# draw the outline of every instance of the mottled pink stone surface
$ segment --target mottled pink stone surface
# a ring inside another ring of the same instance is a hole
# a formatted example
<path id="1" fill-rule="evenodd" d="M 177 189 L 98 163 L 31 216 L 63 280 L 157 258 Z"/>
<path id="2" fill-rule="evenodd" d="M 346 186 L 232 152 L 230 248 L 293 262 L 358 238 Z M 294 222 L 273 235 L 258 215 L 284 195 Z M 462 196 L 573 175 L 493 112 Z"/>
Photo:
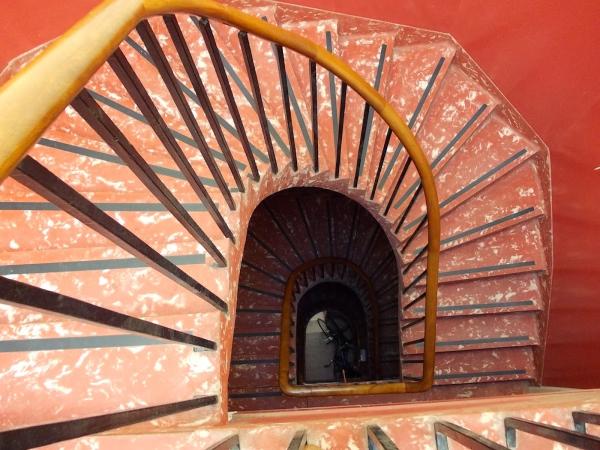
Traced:
<path id="1" fill-rule="evenodd" d="M 394 253 L 375 283 L 386 292 L 379 300 L 406 307 L 423 292 L 424 279 L 402 292 L 424 269 L 426 253 L 404 274 L 403 269 L 427 243 L 427 226 L 403 249 L 426 210 L 421 192 L 397 235 L 393 231 L 420 180 L 412 165 L 392 199 L 392 193 L 406 157 L 404 150 L 389 171 L 399 140 L 392 135 L 381 168 L 390 173 L 369 201 L 388 126 L 374 113 L 358 190 L 352 188 L 365 101 L 349 88 L 341 153 L 341 178 L 334 178 L 336 140 L 332 110 L 339 111 L 341 82 L 335 81 L 334 109 L 328 72 L 317 68 L 317 88 L 320 173 L 313 172 L 310 81 L 308 59 L 284 49 L 287 73 L 298 107 L 292 109 L 292 122 L 300 170 L 293 173 L 277 64 L 271 43 L 250 35 L 249 39 L 280 173 L 271 173 L 264 138 L 253 101 L 245 96 L 251 89 L 235 28 L 212 21 L 212 30 L 229 70 L 228 77 L 249 140 L 256 150 L 261 181 L 251 182 L 247 156 L 234 132 L 223 129 L 225 139 L 240 167 L 246 193 L 233 192 L 235 208 L 229 209 L 157 69 L 127 41 L 119 45 L 154 103 L 235 236 L 235 242 L 225 239 L 207 211 L 195 209 L 189 213 L 226 257 L 228 266 L 220 269 L 197 241 L 164 209 L 139 210 L 140 205 L 160 203 L 70 106 L 60 114 L 29 154 L 94 203 L 122 207 L 106 212 L 164 256 L 189 258 L 178 266 L 228 303 L 229 313 L 224 315 L 192 293 L 146 266 L 126 267 L 132 256 L 66 213 L 48 208 L 7 206 L 0 214 L 0 257 L 5 276 L 216 341 L 216 352 L 197 352 L 188 346 L 175 344 L 60 350 L 0 352 L 0 430 L 185 400 L 200 395 L 220 395 L 217 405 L 46 448 L 53 449 L 118 449 L 127 448 L 204 449 L 232 433 L 239 433 L 243 449 L 286 448 L 296 429 L 307 428 L 309 442 L 325 449 L 366 449 L 365 424 L 378 423 L 400 447 L 434 449 L 432 423 L 447 419 L 501 443 L 503 437 L 502 418 L 510 414 L 571 428 L 570 410 L 600 411 L 598 392 L 509 397 L 526 393 L 530 383 L 539 381 L 545 339 L 552 257 L 552 240 L 548 148 L 451 35 L 262 0 L 232 0 L 225 2 L 325 46 L 327 32 L 331 34 L 332 50 L 372 85 L 376 75 L 382 44 L 386 49 L 379 92 L 408 123 L 420 104 L 412 129 L 433 168 L 440 203 L 442 247 L 438 299 L 436 386 L 428 393 L 367 396 L 293 398 L 280 394 L 278 384 L 279 336 L 238 336 L 234 333 L 279 332 L 280 314 L 235 313 L 237 309 L 279 310 L 282 299 L 258 291 L 281 293 L 281 288 L 241 262 L 246 254 L 261 262 L 260 269 L 285 280 L 287 273 L 261 246 L 245 235 L 254 210 L 270 195 L 292 187 L 318 187 L 341 193 L 359 203 L 367 212 L 353 234 L 350 229 L 353 213 L 347 202 L 305 204 L 311 236 L 296 203 L 281 211 L 290 235 L 298 244 L 298 255 L 282 235 L 272 232 L 272 222 L 258 216 L 255 235 L 269 243 L 290 266 L 328 253 L 373 266 L 384 260 L 389 245 Z M 106 62 L 86 85 L 109 117 L 148 163 L 159 167 L 159 178 L 184 205 L 201 203 L 149 125 L 140 118 L 137 106 Z M 0 342 L 123 335 L 121 331 L 19 307 L 0 304 Z M 176 16 L 215 111 L 228 127 L 234 124 L 201 34 L 188 15 Z M 181 87 L 194 91 L 162 18 L 150 18 L 150 23 Z M 414 341 L 423 337 L 422 323 L 401 332 L 391 327 L 381 334 L 398 340 L 394 344 L 403 358 L 417 359 L 424 348 Z M 1 203 L 47 202 L 9 177 L 0 187 Z M 210 149 L 221 151 L 201 106 L 185 93 L 186 100 Z M 28 264 L 67 264 L 111 260 L 119 265 L 73 271 L 32 269 Z M 423 315 L 423 301 L 402 312 L 403 325 Z M 519 434 L 522 448 L 553 448 L 550 443 Z M 230 188 L 236 186 L 230 169 L 221 156 L 214 161 Z M 310 408 L 311 410 L 257 415 L 229 411 Z M 367 252 L 371 228 L 367 213 L 384 231 Z M 232 359 L 272 360 L 276 363 L 230 367 Z M 10 66 L 3 80 L 34 56 L 33 52 Z M 420 364 L 405 364 L 404 375 L 419 377 Z M 136 31 L 131 31 L 130 42 L 145 47 Z M 327 227 L 327 210 L 334 219 L 331 239 Z M 418 403 L 413 405 L 364 407 L 364 405 Z M 439 74 L 424 95 L 437 64 Z M 391 201 L 390 213 L 384 216 L 384 207 Z M 230 392 L 247 395 L 229 399 Z"/>
<path id="2" fill-rule="evenodd" d="M 522 418 L 573 430 L 571 414 L 573 410 L 596 412 L 600 411 L 600 401 L 597 391 L 580 392 L 566 391 L 512 396 L 501 396 L 469 400 L 468 395 L 458 400 L 405 405 L 389 405 L 355 408 L 324 408 L 284 413 L 236 413 L 226 427 L 167 427 L 161 433 L 143 434 L 133 426 L 107 434 L 68 441 L 62 444 L 46 446 L 43 450 L 72 449 L 89 449 L 114 450 L 123 448 L 190 449 L 206 449 L 230 435 L 238 434 L 242 448 L 253 450 L 271 449 L 275 450 L 286 449 L 297 430 L 307 430 L 307 443 L 328 450 L 340 449 L 367 450 L 366 426 L 374 424 L 380 426 L 399 448 L 432 450 L 436 448 L 433 424 L 438 421 L 447 421 L 465 428 L 503 445 L 505 441 L 503 421 L 505 417 Z M 567 449 L 573 448 L 525 433 L 518 433 L 518 447 L 544 450 Z M 595 433 L 598 427 L 588 426 L 589 432 Z M 452 448 L 458 448 L 453 442 Z"/>

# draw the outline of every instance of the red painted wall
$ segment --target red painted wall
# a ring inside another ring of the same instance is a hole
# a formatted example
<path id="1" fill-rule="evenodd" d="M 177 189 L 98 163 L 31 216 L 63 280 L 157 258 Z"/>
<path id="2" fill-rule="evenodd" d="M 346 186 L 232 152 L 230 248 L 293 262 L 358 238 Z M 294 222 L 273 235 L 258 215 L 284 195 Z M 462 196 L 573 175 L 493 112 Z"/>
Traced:
<path id="1" fill-rule="evenodd" d="M 600 387 L 600 158 L 600 101 L 598 44 L 600 40 L 600 0 L 510 0 L 481 2 L 477 0 L 292 0 L 293 3 L 448 32 L 457 38 L 549 145 L 551 151 L 554 218 L 554 276 L 548 345 L 543 384 L 579 387 Z M 4 66 L 11 58 L 61 33 L 95 4 L 98 0 L 81 0 L 66 2 L 62 0 L 20 0 L 4 4 L 0 18 L 0 66 Z"/>

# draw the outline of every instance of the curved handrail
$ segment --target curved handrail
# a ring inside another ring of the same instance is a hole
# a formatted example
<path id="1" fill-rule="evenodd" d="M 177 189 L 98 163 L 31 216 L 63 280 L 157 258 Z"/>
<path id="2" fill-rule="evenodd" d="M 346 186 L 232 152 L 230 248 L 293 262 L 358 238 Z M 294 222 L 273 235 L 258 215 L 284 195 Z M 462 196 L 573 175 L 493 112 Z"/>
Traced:
<path id="1" fill-rule="evenodd" d="M 340 78 L 376 110 L 403 145 L 418 171 L 422 184 L 427 208 L 428 228 L 428 246 L 425 314 L 424 370 L 422 380 L 414 383 L 400 383 L 395 392 L 413 392 L 425 390 L 432 386 L 435 351 L 435 329 L 440 237 L 440 213 L 434 178 L 427 159 L 409 128 L 384 98 L 345 63 L 322 47 L 307 39 L 212 0 L 105 0 L 63 35 L 51 44 L 5 84 L 0 90 L 0 183 L 7 177 L 52 122 L 68 105 L 97 70 L 141 20 L 152 16 L 170 13 L 187 13 L 215 19 L 295 51 L 311 59 Z"/>
<path id="2" fill-rule="evenodd" d="M 349 267 L 368 285 L 370 290 L 375 291 L 369 278 L 360 267 L 347 259 L 334 257 L 321 257 L 306 262 L 297 267 L 289 276 L 286 282 L 282 307 L 279 361 L 279 386 L 283 393 L 293 396 L 319 396 L 342 395 L 359 395 L 408 392 L 416 392 L 415 388 L 418 382 L 389 382 L 371 381 L 343 384 L 335 383 L 293 384 L 289 382 L 290 362 L 290 339 L 292 323 L 292 307 L 295 295 L 294 291 L 299 277 L 308 270 L 316 266 L 326 264 L 343 264 Z"/>
<path id="3" fill-rule="evenodd" d="M 286 287 L 282 307 L 282 312 L 289 308 L 289 320 L 284 321 L 285 313 L 282 314 L 282 319 L 280 337 L 280 374 L 279 379 L 288 379 L 290 354 L 290 339 L 292 323 L 292 305 L 294 302 L 294 288 L 299 277 L 312 268 L 328 264 L 337 264 L 346 266 L 356 274 L 367 287 L 367 300 L 372 311 L 373 322 L 377 324 L 379 320 L 379 305 L 376 300 L 375 289 L 371 280 L 361 267 L 349 260 L 344 258 L 334 257 L 319 257 L 306 262 L 297 267 L 290 275 L 286 283 Z M 373 360 L 379 361 L 379 330 L 376 325 L 373 330 Z M 291 296 L 288 295 L 287 284 L 292 284 Z M 287 361 L 287 367 L 283 367 L 281 361 Z M 375 376 L 377 377 L 377 368 L 374 369 Z"/>

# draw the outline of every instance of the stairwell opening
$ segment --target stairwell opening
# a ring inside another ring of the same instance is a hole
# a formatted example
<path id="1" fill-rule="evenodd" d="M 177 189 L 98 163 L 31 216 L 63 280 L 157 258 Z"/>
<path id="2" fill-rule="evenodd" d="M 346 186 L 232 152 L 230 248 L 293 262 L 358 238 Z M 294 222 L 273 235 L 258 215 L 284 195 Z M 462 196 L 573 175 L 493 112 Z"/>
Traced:
<path id="1" fill-rule="evenodd" d="M 298 383 L 365 381 L 373 377 L 374 360 L 368 344 L 369 329 L 366 318 L 367 314 L 363 308 L 359 296 L 350 286 L 337 282 L 324 282 L 316 285 L 307 291 L 298 301 L 296 349 L 298 370 L 296 377 Z"/>
<path id="2" fill-rule="evenodd" d="M 309 401 L 285 396 L 279 388 L 279 351 L 282 328 L 282 310 L 286 285 L 292 272 L 301 270 L 294 289 L 290 335 L 290 380 L 298 384 L 331 382 L 338 383 L 401 379 L 401 353 L 399 308 L 401 287 L 395 253 L 382 227 L 367 209 L 345 195 L 329 190 L 313 187 L 288 189 L 267 197 L 255 210 L 249 222 L 240 273 L 229 385 L 229 410 L 259 410 L 309 406 Z"/>

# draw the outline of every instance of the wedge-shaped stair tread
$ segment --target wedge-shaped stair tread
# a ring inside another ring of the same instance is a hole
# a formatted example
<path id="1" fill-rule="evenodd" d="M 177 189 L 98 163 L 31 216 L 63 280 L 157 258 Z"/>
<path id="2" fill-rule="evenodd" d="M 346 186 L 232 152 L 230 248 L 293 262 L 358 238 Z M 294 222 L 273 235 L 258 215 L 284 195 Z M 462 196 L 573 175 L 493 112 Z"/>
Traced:
<path id="1" fill-rule="evenodd" d="M 92 323 L 55 314 L 44 314 L 45 318 L 54 319 L 28 323 L 0 324 L 0 352 L 29 351 L 42 351 L 52 349 L 60 349 L 128 346 L 143 345 L 162 345 L 174 343 L 153 337 L 135 334 L 128 331 Z M 202 330 L 202 333 L 215 336 L 219 329 L 219 312 L 209 313 L 193 313 L 149 318 L 139 317 L 140 319 L 153 322 L 166 327 L 186 332 L 193 330 Z M 61 347 L 63 341 L 65 346 Z"/>
<path id="2" fill-rule="evenodd" d="M 270 249 L 270 253 L 277 255 L 278 259 L 289 267 L 294 268 L 303 262 L 302 258 L 298 251 L 298 246 L 293 243 L 290 239 L 290 231 L 287 222 L 279 215 L 263 205 L 261 209 L 262 214 L 254 214 L 251 226 L 255 233 L 253 236 L 259 244 L 263 244 Z M 269 213 L 269 211 L 274 213 L 273 217 Z M 271 219 L 275 216 L 276 222 Z"/>
<path id="3" fill-rule="evenodd" d="M 9 202 L 0 204 L 5 219 L 0 228 L 5 230 L 18 229 L 26 239 L 10 234 L 3 234 L 0 243 L 5 243 L 4 248 L 22 251 L 37 251 L 108 246 L 112 245 L 108 240 L 65 212 L 46 201 L 37 202 Z M 106 202 L 100 197 L 111 200 L 116 197 L 112 195 L 96 195 L 95 205 L 145 241 L 161 252 L 181 244 L 194 246 L 196 241 L 161 203 L 156 200 L 148 202 L 132 202 L 133 194 L 128 196 L 129 202 L 117 197 L 117 202 L 110 201 Z M 202 229 L 215 242 L 223 239 L 223 235 L 201 203 L 196 202 L 182 205 L 197 224 L 202 224 Z"/>
<path id="4" fill-rule="evenodd" d="M 528 158 L 537 152 L 538 148 L 533 144 L 527 141 L 507 125 L 498 119 L 492 118 L 485 123 L 467 143 L 466 142 L 436 177 L 440 206 L 442 215 L 463 202 L 503 176 L 513 171 Z M 426 212 L 423 196 L 420 196 L 407 218 L 402 230 L 401 238 L 411 233 Z M 534 178 L 530 183 L 536 183 Z"/>
<path id="5" fill-rule="evenodd" d="M 537 221 L 529 221 L 463 245 L 451 248 L 441 253 L 440 258 L 440 283 L 455 281 L 531 271 L 541 271 L 546 269 L 546 263 L 540 231 Z M 424 270 L 424 262 L 419 262 L 404 276 L 405 286 Z"/>
<path id="6" fill-rule="evenodd" d="M 253 388 L 257 389 L 266 388 L 272 388 L 277 389 L 279 386 L 279 364 L 277 359 L 273 360 L 255 359 L 247 359 L 245 360 L 233 361 L 229 376 L 229 389 L 248 389 Z"/>
<path id="7" fill-rule="evenodd" d="M 235 337 L 235 344 L 233 347 L 232 360 L 259 359 L 279 359 L 279 334 L 276 335 L 260 336 L 255 336 Z"/>
<path id="8" fill-rule="evenodd" d="M 434 384 L 439 385 L 493 382 L 515 380 L 531 379 L 535 378 L 533 350 L 529 347 L 522 347 L 518 348 L 500 348 L 458 352 L 444 352 L 436 354 L 436 363 Z M 419 378 L 422 374 L 422 370 L 419 364 L 405 364 L 403 371 L 405 377 Z"/>
<path id="9" fill-rule="evenodd" d="M 448 71 L 433 103 L 430 108 L 425 121 L 417 133 L 417 138 L 431 165 L 433 173 L 437 174 L 491 112 L 497 101 L 486 91 L 459 68 L 452 66 Z M 394 204 L 394 210 L 400 215 L 402 211 L 401 207 L 408 204 L 418 185 L 418 176 L 416 170 L 412 169 L 407 173 Z"/>
<path id="10" fill-rule="evenodd" d="M 414 132 L 418 131 L 450 65 L 455 51 L 454 45 L 449 42 L 409 45 L 394 48 L 392 67 L 391 72 L 395 75 L 389 78 L 385 88 L 385 98 L 404 119 Z M 399 146 L 399 140 L 393 135 L 390 140 L 380 173 L 378 184 L 377 198 L 385 197 L 386 190 L 393 189 L 394 176 L 401 167 L 404 153 Z M 371 173 L 370 182 L 374 182 L 380 160 L 380 152 L 384 144 L 386 131 L 384 125 L 379 134 L 374 148 L 375 154 L 371 163 Z"/>
<path id="11" fill-rule="evenodd" d="M 191 107 L 192 102 L 184 92 L 185 84 L 182 88 L 181 77 L 172 82 L 164 81 L 157 67 L 158 62 L 151 59 L 145 44 L 137 32 L 130 34 L 128 41 L 120 46 L 125 56 L 137 70 L 136 72 L 149 93 L 155 104 L 159 105 L 159 111 L 169 128 L 180 134 L 193 137 L 193 141 L 198 147 L 195 152 L 195 161 L 205 161 L 198 166 L 209 172 L 208 165 L 213 162 L 204 159 L 200 151 L 203 145 L 207 145 L 213 149 L 218 148 L 217 144 L 207 123 L 202 112 L 197 110 L 196 114 L 201 120 L 191 117 L 189 122 L 185 120 L 187 111 L 193 111 Z M 222 177 L 228 185 L 235 185 L 231 172 L 224 161 L 215 159 L 216 169 L 221 175 L 212 175 Z M 161 19 L 155 18 L 150 21 L 156 36 L 168 43 L 165 27 Z M 186 111 L 182 109 L 175 99 L 179 96 L 170 94 L 166 87 L 179 91 L 181 97 L 181 105 L 185 105 Z M 201 137 L 194 136 L 197 130 Z M 204 128 L 199 127 L 201 122 Z M 166 109 L 166 113 L 162 112 Z"/>
<path id="12" fill-rule="evenodd" d="M 283 297 L 286 281 L 287 280 L 272 276 L 267 271 L 267 273 L 258 266 L 250 267 L 245 265 L 244 270 L 240 271 L 239 285 L 244 286 L 259 291 L 279 294 Z"/>
<path id="13" fill-rule="evenodd" d="M 260 75 L 258 81 L 267 116 L 271 122 L 270 132 L 276 146 L 285 148 L 286 155 L 290 150 L 290 143 L 285 120 L 282 92 L 275 45 L 258 37 L 250 36 L 249 40 L 256 70 Z M 312 144 L 310 128 L 310 112 L 305 102 L 304 93 L 296 75 L 291 58 L 291 52 L 284 49 L 285 72 L 287 77 L 290 100 L 290 107 L 296 151 L 300 167 L 306 167 L 312 165 Z M 222 44 L 220 48 L 226 47 L 230 49 L 233 60 L 229 64 L 242 68 L 239 72 L 241 78 L 246 79 L 246 72 L 243 66 L 243 57 L 239 48 L 239 42 L 236 30 L 231 27 L 215 25 L 218 36 L 217 42 Z M 244 9 L 246 13 L 266 20 L 270 23 L 275 24 L 275 8 L 272 4 L 268 6 Z M 290 161 L 289 157 L 277 152 L 277 157 L 282 159 L 285 164 Z M 309 61 L 302 57 L 307 65 Z"/>
<path id="14" fill-rule="evenodd" d="M 542 302 L 542 289 L 537 273 L 525 273 L 498 277 L 463 281 L 454 283 L 440 284 L 438 291 L 438 316 L 455 316 L 479 314 L 490 314 L 526 310 L 541 310 L 544 306 Z M 404 312 L 404 318 L 409 319 L 423 316 L 424 311 L 424 301 L 422 300 Z M 402 302 L 405 307 L 413 300 L 417 298 L 417 293 L 403 297 Z"/>
<path id="15" fill-rule="evenodd" d="M 338 100 L 341 88 L 341 82 L 331 73 L 317 66 L 316 70 L 317 90 L 316 99 L 317 103 L 319 168 L 322 170 L 327 168 L 331 170 L 335 170 L 335 156 L 338 128 Z M 290 22 L 279 23 L 283 28 L 309 39 L 325 48 L 335 55 L 340 53 L 338 42 L 337 21 L 330 19 L 318 21 Z M 300 87 L 300 93 L 303 97 L 304 103 L 312 115 L 311 104 L 311 76 L 307 59 L 296 53 L 289 53 L 289 62 Z M 312 134 L 312 122 L 309 130 Z M 311 120 L 309 115 L 306 120 Z"/>
<path id="16" fill-rule="evenodd" d="M 0 274 L 6 276 L 18 276 L 19 280 L 42 288 L 49 289 L 136 317 L 166 315 L 211 311 L 211 306 L 131 255 L 116 247 L 110 246 L 24 252 L 4 252 L 1 257 L 4 263 L 0 268 Z M 177 249 L 184 252 L 165 252 L 164 255 L 186 272 L 222 298 L 226 298 L 225 283 L 227 279 L 227 270 L 208 264 L 209 258 L 198 252 L 196 245 L 191 248 L 181 245 Z M 65 277 L 65 271 L 77 275 Z"/>
<path id="17" fill-rule="evenodd" d="M 131 143 L 144 157 L 150 164 L 177 169 L 162 143 L 153 129 L 150 125 L 151 117 L 145 117 L 131 98 L 108 64 L 103 65 L 86 86 L 91 95 L 124 134 Z M 176 142 L 200 176 L 211 179 L 213 178 L 207 168 L 189 129 L 183 124 L 175 125 L 183 120 L 175 116 L 170 118 L 174 113 L 174 109 L 164 107 L 164 103 L 156 101 L 152 103 L 162 118 L 166 118 L 165 124 L 169 133 L 173 135 Z M 223 176 L 228 180 L 228 184 L 236 186 L 229 169 L 224 163 L 224 156 L 208 125 L 202 111 L 196 111 L 197 122 L 213 156 L 220 166 Z M 243 170 L 247 165 L 244 155 L 236 154 L 237 165 L 239 170 Z M 198 109 L 198 105 L 187 97 L 191 110 Z M 178 80 L 184 92 L 193 93 L 183 82 Z M 146 91 L 150 98 L 157 98 L 154 92 L 147 91 L 142 84 L 141 89 Z M 129 52 L 136 51 L 130 48 Z"/>
<path id="18" fill-rule="evenodd" d="M 466 243 L 534 218 L 538 218 L 546 213 L 542 191 L 539 181 L 537 170 L 533 161 L 526 162 L 465 201 L 442 216 L 441 246 L 443 250 Z M 426 227 L 422 227 L 403 255 L 403 261 L 410 261 L 426 243 Z M 409 230 L 415 232 L 416 228 Z"/>
<path id="19" fill-rule="evenodd" d="M 252 333 L 256 334 L 264 332 L 265 333 L 279 333 L 281 321 L 280 315 L 275 313 L 268 314 L 257 312 L 244 312 L 238 314 L 236 318 L 235 333 L 243 335 Z"/>
<path id="20" fill-rule="evenodd" d="M 265 241 L 259 236 L 257 240 L 254 235 L 249 234 L 246 239 L 244 250 L 246 254 L 244 259 L 247 264 L 257 267 L 268 272 L 272 275 L 279 278 L 283 278 L 288 274 L 289 268 L 284 265 L 288 262 L 279 258 L 279 254 L 272 254 L 273 249 L 270 241 Z"/>
<path id="21" fill-rule="evenodd" d="M 3 414 L 6 420 L 20 423 L 24 426 L 48 422 L 48 416 L 57 421 L 114 412 L 120 409 L 124 402 L 142 406 L 166 403 L 182 399 L 192 398 L 197 392 L 218 393 L 219 383 L 214 381 L 218 376 L 218 354 L 214 352 L 195 352 L 192 347 L 181 345 L 156 345 L 141 347 L 123 347 L 76 350 L 58 350 L 24 353 L 0 353 L 3 381 L 0 390 L 3 400 Z M 27 412 L 26 418 L 22 417 L 21 406 L 25 398 L 37 406 Z M 178 391 L 175 397 L 171 389 L 165 390 L 165 385 L 171 386 Z M 48 401 L 48 391 L 52 391 L 52 401 Z M 207 418 L 215 413 L 207 411 Z"/>
<path id="22" fill-rule="evenodd" d="M 281 310 L 282 296 L 277 296 L 265 293 L 243 289 L 238 290 L 237 306 L 238 310 L 253 311 L 267 311 L 270 313 Z"/>
<path id="23" fill-rule="evenodd" d="M 233 118 L 234 113 L 228 106 L 225 93 L 220 85 L 216 70 L 212 63 L 209 53 L 196 23 L 189 17 L 177 16 L 180 27 L 194 61 L 200 77 L 204 84 L 209 98 L 230 148 L 243 162 L 247 162 L 248 158 L 243 148 L 242 135 Z M 219 45 L 219 23 L 212 23 L 214 35 L 219 49 L 231 92 L 235 99 L 236 108 L 240 116 L 244 118 L 242 126 L 250 145 L 253 157 L 261 172 L 266 170 L 269 162 L 264 146 L 264 142 L 253 98 L 250 92 L 250 85 L 245 75 L 245 70 L 241 59 L 237 59 L 236 54 L 232 53 L 232 48 L 239 49 L 239 42 L 235 41 L 235 47 Z M 197 116 L 197 101 L 189 102 Z M 195 99 L 186 90 L 186 94 L 191 100 Z"/>
<path id="24" fill-rule="evenodd" d="M 530 312 L 518 312 L 506 314 L 481 315 L 466 317 L 440 317 L 437 322 L 437 339 L 436 352 L 447 352 L 488 348 L 527 346 L 539 344 L 537 314 Z M 410 343 L 423 337 L 423 324 L 419 323 L 403 331 L 402 338 L 404 345 L 404 353 L 409 354 L 419 354 L 423 352 L 423 343 Z"/>
<path id="25" fill-rule="evenodd" d="M 377 90 L 383 89 L 387 82 L 391 67 L 395 33 L 380 33 L 369 35 L 357 35 L 353 34 L 340 37 L 341 58 Z M 375 152 L 374 145 L 378 131 L 376 126 L 381 123 L 373 109 L 365 115 L 365 101 L 353 91 L 349 89 L 347 96 L 346 105 L 344 139 L 346 152 L 343 152 L 342 163 L 343 169 L 342 174 L 353 180 L 355 175 L 358 155 L 362 151 L 362 168 L 361 175 L 367 172 L 370 165 L 370 159 Z"/>

